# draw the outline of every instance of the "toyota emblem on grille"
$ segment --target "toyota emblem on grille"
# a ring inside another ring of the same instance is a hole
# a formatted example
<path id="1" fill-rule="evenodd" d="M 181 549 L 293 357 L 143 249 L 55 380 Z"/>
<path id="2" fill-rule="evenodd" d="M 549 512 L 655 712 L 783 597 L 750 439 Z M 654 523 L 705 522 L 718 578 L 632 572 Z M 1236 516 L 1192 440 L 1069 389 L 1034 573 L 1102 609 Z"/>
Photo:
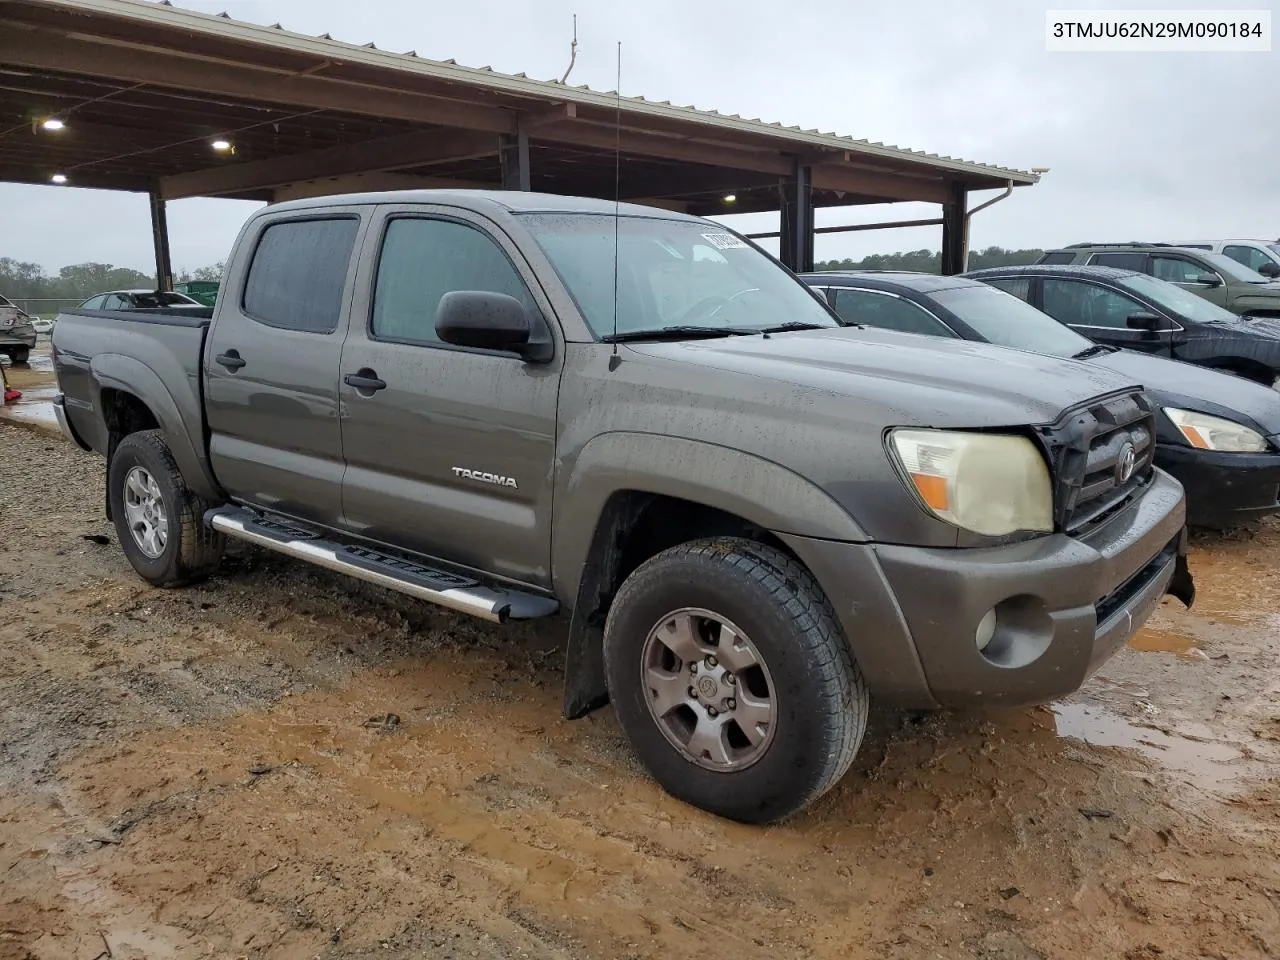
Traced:
<path id="1" fill-rule="evenodd" d="M 1137 457 L 1134 445 L 1130 442 L 1126 441 L 1121 448 L 1117 461 L 1116 472 L 1119 484 L 1125 484 L 1132 476 L 1136 466 Z"/>

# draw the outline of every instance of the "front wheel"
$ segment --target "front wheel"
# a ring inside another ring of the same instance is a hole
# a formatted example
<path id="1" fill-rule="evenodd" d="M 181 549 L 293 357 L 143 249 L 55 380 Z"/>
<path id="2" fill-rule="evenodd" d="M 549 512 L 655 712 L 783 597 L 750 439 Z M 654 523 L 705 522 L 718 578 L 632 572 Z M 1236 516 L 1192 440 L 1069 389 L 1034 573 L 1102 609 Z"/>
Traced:
<path id="1" fill-rule="evenodd" d="M 203 524 L 203 514 L 213 505 L 189 490 L 160 431 L 150 430 L 127 435 L 116 447 L 109 465 L 108 488 L 114 523 L 121 546 L 136 572 L 155 586 L 181 586 L 214 572 L 221 558 L 225 538 Z"/>
<path id="2" fill-rule="evenodd" d="M 686 802 L 731 819 L 754 823 L 774 822 L 794 814 L 829 790 L 847 772 L 865 732 L 869 700 L 863 680 L 830 605 L 809 572 L 782 551 L 750 541 L 718 538 L 675 546 L 646 561 L 627 578 L 611 605 L 604 630 L 605 662 L 611 698 L 622 726 L 641 761 L 665 790 Z"/>

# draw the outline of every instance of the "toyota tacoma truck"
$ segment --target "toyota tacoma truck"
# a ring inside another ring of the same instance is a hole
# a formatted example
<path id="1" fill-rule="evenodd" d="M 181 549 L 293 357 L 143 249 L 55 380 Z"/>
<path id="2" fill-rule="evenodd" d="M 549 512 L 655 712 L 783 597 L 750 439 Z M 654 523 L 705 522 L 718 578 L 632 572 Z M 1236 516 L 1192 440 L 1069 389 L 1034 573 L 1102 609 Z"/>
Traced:
<path id="1" fill-rule="evenodd" d="M 53 328 L 59 421 L 74 443 L 106 456 L 106 508 L 133 569 L 155 586 L 177 586 L 214 572 L 228 537 L 498 623 L 568 613 L 564 713 L 572 719 L 611 702 L 638 757 L 666 790 L 691 804 L 743 822 L 773 822 L 795 813 L 833 786 L 850 766 L 865 731 L 870 698 L 911 708 L 1046 702 L 1075 690 L 1128 639 L 1167 592 L 1191 603 L 1181 486 L 1154 466 L 1153 408 L 1137 383 L 1105 368 L 991 346 L 846 326 L 789 271 L 741 235 L 712 222 L 642 206 L 527 193 L 420 190 L 293 201 L 263 208 L 241 228 L 213 316 L 71 310 Z"/>

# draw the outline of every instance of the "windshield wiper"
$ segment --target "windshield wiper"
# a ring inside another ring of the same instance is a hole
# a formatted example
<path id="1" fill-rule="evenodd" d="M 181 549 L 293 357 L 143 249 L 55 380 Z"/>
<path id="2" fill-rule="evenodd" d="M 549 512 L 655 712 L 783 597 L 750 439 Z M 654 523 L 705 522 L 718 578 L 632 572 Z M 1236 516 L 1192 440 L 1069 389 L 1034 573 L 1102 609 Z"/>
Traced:
<path id="1" fill-rule="evenodd" d="M 716 338 L 733 336 L 758 334 L 760 330 L 753 328 L 723 327 L 709 327 L 689 325 L 672 325 L 663 327 L 620 332 L 603 336 L 601 340 L 607 343 L 618 343 L 650 340 Z"/>
<path id="2" fill-rule="evenodd" d="M 758 332 L 766 335 L 775 333 L 806 330 L 825 329 L 838 329 L 838 327 L 831 325 L 822 325 L 813 323 L 793 321 L 760 329 Z"/>
<path id="3" fill-rule="evenodd" d="M 1117 352 L 1119 348 L 1112 346 L 1099 344 L 1095 344 L 1073 355 L 1071 359 L 1084 359 L 1106 353 Z"/>

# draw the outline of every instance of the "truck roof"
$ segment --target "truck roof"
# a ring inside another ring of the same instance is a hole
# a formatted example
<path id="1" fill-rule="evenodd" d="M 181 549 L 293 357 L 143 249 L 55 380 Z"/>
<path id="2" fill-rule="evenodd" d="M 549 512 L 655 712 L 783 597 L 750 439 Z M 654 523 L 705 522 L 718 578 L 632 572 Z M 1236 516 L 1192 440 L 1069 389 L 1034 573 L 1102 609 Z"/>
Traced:
<path id="1" fill-rule="evenodd" d="M 265 208 L 273 212 L 368 204 L 437 203 L 475 207 L 491 205 L 513 213 L 547 212 L 564 213 L 614 214 L 615 210 L 621 215 L 653 217 L 701 222 L 699 218 L 651 206 L 609 200 L 533 192 L 472 189 L 415 189 L 345 194 L 284 201 Z"/>

